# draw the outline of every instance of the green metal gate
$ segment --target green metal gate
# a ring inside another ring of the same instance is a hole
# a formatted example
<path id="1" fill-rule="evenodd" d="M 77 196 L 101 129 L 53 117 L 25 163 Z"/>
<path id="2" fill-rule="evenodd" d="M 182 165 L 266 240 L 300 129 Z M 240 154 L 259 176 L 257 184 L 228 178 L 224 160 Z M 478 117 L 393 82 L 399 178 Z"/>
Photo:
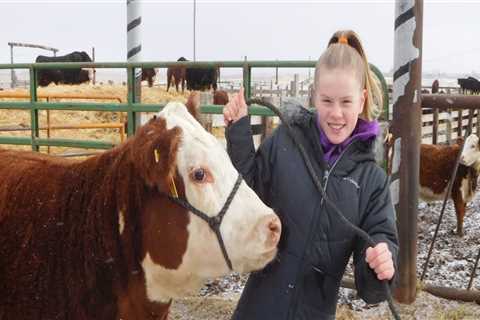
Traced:
<path id="1" fill-rule="evenodd" d="M 114 147 L 113 143 L 88 140 L 77 140 L 54 138 L 40 138 L 39 131 L 39 110 L 60 110 L 93 111 L 127 112 L 128 118 L 128 125 L 127 132 L 129 136 L 134 135 L 136 128 L 136 118 L 138 112 L 158 112 L 165 104 L 148 104 L 135 102 L 135 89 L 134 80 L 136 68 L 167 68 L 172 66 L 197 67 L 243 68 L 243 84 L 247 97 L 251 97 L 251 76 L 252 68 L 315 68 L 316 61 L 305 60 L 303 61 L 223 61 L 201 62 L 154 62 L 132 63 L 44 63 L 22 64 L 0 64 L 0 69 L 28 69 L 30 77 L 30 101 L 21 102 L 15 101 L 0 101 L 0 109 L 30 110 L 31 126 L 31 133 L 30 138 L 24 137 L 0 137 L 0 144 L 23 145 L 31 145 L 33 151 L 39 151 L 39 146 L 72 147 L 77 148 L 108 149 Z M 37 78 L 38 70 L 45 69 L 77 69 L 80 68 L 96 68 L 127 69 L 128 90 L 127 103 L 86 103 L 64 102 L 42 102 L 37 100 Z M 383 109 L 388 113 L 388 95 L 386 82 L 381 72 L 373 65 L 369 65 L 381 82 L 384 95 L 384 104 Z M 249 108 L 250 115 L 269 116 L 275 115 L 268 109 L 259 105 L 254 105 Z M 222 106 L 204 105 L 200 107 L 202 113 L 215 114 L 222 114 Z"/>

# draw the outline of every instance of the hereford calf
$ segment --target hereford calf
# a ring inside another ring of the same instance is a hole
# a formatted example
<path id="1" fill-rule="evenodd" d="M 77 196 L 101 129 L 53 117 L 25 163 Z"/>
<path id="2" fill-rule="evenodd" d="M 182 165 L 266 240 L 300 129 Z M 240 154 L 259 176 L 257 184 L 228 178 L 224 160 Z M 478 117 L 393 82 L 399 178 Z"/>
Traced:
<path id="1" fill-rule="evenodd" d="M 142 127 L 124 143 L 99 155 L 80 161 L 69 160 L 32 152 L 0 150 L 0 319 L 32 320 L 68 319 L 75 320 L 155 320 L 166 320 L 172 299 L 194 293 L 206 279 L 227 274 L 231 271 L 246 272 L 261 269 L 275 257 L 281 230 L 279 218 L 258 197 L 239 176 L 222 145 L 211 134 L 207 133 L 181 103 L 169 103 L 157 116 Z"/>
<path id="2" fill-rule="evenodd" d="M 457 144 L 449 146 L 441 145 L 433 145 L 421 144 L 420 169 L 420 197 L 427 202 L 444 199 L 447 189 L 449 180 L 453 171 L 457 156 L 461 149 L 461 145 Z M 457 234 L 463 237 L 463 222 L 465 213 L 466 205 L 473 197 L 477 186 L 477 180 L 480 167 L 480 159 L 479 138 L 475 135 L 470 135 L 466 140 L 461 159 L 453 185 L 451 193 L 451 197 L 454 203 L 457 219 Z"/>

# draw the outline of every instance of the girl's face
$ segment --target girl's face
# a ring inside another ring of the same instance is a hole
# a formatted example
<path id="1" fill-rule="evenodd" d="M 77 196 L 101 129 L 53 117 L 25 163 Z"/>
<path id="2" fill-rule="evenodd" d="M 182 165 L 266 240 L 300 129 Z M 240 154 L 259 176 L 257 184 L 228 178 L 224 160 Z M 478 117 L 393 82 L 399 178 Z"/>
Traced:
<path id="1" fill-rule="evenodd" d="M 326 135 L 331 143 L 335 144 L 339 144 L 345 141 L 352 133 L 356 126 L 359 116 L 363 110 L 366 94 L 366 90 L 361 88 L 361 85 L 353 72 L 345 69 L 337 68 L 331 70 L 323 68 L 320 71 L 314 98 L 314 104 L 318 113 L 320 127 Z"/>

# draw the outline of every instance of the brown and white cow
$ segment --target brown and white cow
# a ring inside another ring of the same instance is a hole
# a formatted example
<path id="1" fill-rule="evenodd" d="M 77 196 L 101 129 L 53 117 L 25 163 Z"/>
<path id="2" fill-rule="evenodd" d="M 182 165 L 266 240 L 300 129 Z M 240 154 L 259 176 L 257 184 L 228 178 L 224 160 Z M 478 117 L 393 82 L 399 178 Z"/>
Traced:
<path id="1" fill-rule="evenodd" d="M 455 162 L 462 146 L 458 144 L 450 145 L 433 145 L 421 144 L 420 169 L 420 197 L 427 202 L 439 200 L 443 200 L 447 189 L 449 180 L 454 169 Z M 452 188 L 451 195 L 455 208 L 457 220 L 457 234 L 463 237 L 463 223 L 465 214 L 466 204 L 471 201 L 475 193 L 477 185 L 477 180 L 480 168 L 480 157 L 479 138 L 472 134 L 466 140 L 461 157 L 461 161 Z"/>
<path id="2" fill-rule="evenodd" d="M 222 90 L 216 90 L 213 94 L 213 104 L 218 105 L 226 105 L 229 101 L 228 93 L 226 91 Z"/>
<path id="3" fill-rule="evenodd" d="M 118 147 L 83 161 L 68 160 L 31 152 L 0 150 L 0 319 L 167 319 L 171 299 L 193 293 L 207 278 L 225 275 L 229 270 L 217 237 L 206 222 L 170 200 L 167 196 L 177 192 L 180 199 L 187 199 L 193 207 L 212 217 L 220 211 L 239 177 L 222 145 L 200 125 L 181 103 L 170 103 L 153 119 L 138 130 L 135 136 Z M 242 181 L 219 227 L 227 254 L 235 271 L 246 272 L 262 268 L 275 257 L 281 227 L 278 217 Z"/>

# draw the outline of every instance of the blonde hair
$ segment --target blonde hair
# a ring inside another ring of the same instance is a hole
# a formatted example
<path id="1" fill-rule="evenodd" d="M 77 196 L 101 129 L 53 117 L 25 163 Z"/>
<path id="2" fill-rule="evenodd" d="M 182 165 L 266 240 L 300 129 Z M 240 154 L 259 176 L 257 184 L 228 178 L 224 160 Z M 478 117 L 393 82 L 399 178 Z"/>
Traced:
<path id="1" fill-rule="evenodd" d="M 371 121 L 379 116 L 383 102 L 383 96 L 375 76 L 370 68 L 360 40 L 356 33 L 350 30 L 342 30 L 334 33 L 329 42 L 327 48 L 321 56 L 316 64 L 314 83 L 314 91 L 317 87 L 320 73 L 320 69 L 326 69 L 331 70 L 337 68 L 352 70 L 361 84 L 361 88 L 366 89 L 366 98 L 364 107 L 360 117 L 367 121 Z"/>

